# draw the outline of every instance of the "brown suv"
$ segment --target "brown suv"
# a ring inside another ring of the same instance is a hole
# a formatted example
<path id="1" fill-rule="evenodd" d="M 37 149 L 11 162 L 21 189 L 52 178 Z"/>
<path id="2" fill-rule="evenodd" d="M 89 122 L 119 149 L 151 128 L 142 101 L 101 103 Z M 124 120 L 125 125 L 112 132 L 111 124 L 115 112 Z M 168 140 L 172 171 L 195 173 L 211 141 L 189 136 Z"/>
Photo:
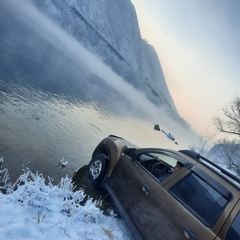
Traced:
<path id="1" fill-rule="evenodd" d="M 147 239 L 152 240 L 161 239 L 165 240 L 196 239 L 208 240 L 215 239 L 235 240 L 240 239 L 240 182 L 238 178 L 207 159 L 196 153 L 188 150 L 175 151 L 166 149 L 148 148 L 138 148 L 131 143 L 117 136 L 110 135 L 99 143 L 92 155 L 92 159 L 88 166 L 88 172 L 91 180 L 94 185 L 106 189 L 115 203 L 121 216 L 126 222 L 136 239 Z"/>

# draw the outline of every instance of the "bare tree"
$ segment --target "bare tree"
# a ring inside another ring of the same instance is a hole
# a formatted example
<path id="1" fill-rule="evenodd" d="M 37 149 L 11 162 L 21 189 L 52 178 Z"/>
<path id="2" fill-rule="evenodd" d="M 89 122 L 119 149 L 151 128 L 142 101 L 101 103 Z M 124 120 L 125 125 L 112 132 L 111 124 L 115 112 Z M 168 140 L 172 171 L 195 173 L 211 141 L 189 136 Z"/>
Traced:
<path id="1" fill-rule="evenodd" d="M 199 153 L 202 154 L 206 153 L 207 151 L 208 153 L 208 148 L 213 146 L 208 146 L 213 144 L 210 142 L 212 141 L 216 134 L 214 134 L 206 132 L 205 134 L 204 132 L 204 135 L 199 136 L 197 143 L 189 146 L 188 149 Z"/>
<path id="2" fill-rule="evenodd" d="M 232 102 L 231 101 L 230 107 L 227 107 L 223 108 L 224 119 L 217 117 L 214 118 L 214 124 L 217 130 L 217 131 L 233 135 L 238 135 L 236 136 L 240 137 L 240 97 L 236 96 Z"/>
<path id="3" fill-rule="evenodd" d="M 219 140 L 215 145 L 215 147 L 211 150 L 215 151 L 215 159 L 218 159 L 218 162 L 215 163 L 221 163 L 226 165 L 227 169 L 229 169 L 236 172 L 239 176 L 240 174 L 240 141 L 235 139 L 231 140 L 223 139 L 224 140 Z"/>

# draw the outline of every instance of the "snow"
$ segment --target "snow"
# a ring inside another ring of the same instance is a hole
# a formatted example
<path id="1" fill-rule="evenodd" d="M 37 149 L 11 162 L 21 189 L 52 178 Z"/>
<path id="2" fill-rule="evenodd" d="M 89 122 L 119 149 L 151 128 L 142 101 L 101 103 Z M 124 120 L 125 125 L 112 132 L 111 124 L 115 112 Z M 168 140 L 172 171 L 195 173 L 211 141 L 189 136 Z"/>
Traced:
<path id="1" fill-rule="evenodd" d="M 153 46 L 148 44 L 147 41 L 142 39 L 139 26 L 136 12 L 134 6 L 130 0 L 110 0 L 112 1 L 104 0 L 93 1 L 85 0 L 57 0 L 32 0 L 34 5 L 30 8 L 37 8 L 65 30 L 80 42 L 88 49 L 96 54 L 116 72 L 128 82 L 142 91 L 154 102 L 158 104 L 168 103 L 176 112 L 176 108 L 169 91 L 162 69 L 160 61 Z M 152 88 L 160 97 L 160 99 L 152 95 Z M 20 7 L 24 9 L 28 3 L 27 1 Z"/>
<path id="2" fill-rule="evenodd" d="M 117 218 L 111 210 L 109 216 L 104 215 L 98 206 L 101 202 L 92 200 L 90 197 L 85 204 L 81 206 L 80 202 L 84 199 L 85 195 L 83 190 L 73 191 L 73 185 L 69 177 L 62 178 L 58 185 L 53 185 L 50 178 L 47 184 L 41 173 L 32 173 L 27 167 L 24 172 L 14 184 L 8 183 L 8 173 L 7 169 L 0 170 L 0 202 L 1 206 L 0 211 L 0 239 L 14 239 L 22 240 L 33 239 L 37 240 L 56 239 L 60 240 L 65 239 L 102 239 L 125 239 L 123 240 L 131 239 L 131 235 L 123 221 Z"/>

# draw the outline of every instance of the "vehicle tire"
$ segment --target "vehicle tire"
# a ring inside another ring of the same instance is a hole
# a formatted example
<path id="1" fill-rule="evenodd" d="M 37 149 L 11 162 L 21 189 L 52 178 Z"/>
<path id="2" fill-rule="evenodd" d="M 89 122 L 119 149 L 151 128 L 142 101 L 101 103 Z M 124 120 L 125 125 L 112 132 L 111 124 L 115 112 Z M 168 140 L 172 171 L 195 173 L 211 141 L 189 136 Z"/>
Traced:
<path id="1" fill-rule="evenodd" d="M 106 174 L 107 170 L 107 164 L 108 158 L 106 155 L 102 154 L 98 154 L 94 156 L 88 165 L 88 171 L 89 177 L 94 186 L 99 187 L 100 187 L 101 184 Z"/>

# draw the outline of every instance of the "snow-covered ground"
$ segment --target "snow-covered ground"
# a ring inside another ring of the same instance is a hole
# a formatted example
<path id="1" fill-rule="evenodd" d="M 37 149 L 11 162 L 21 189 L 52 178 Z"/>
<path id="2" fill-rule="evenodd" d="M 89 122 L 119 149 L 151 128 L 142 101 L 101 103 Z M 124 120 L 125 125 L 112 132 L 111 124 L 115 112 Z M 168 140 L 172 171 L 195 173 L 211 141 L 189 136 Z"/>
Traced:
<path id="1" fill-rule="evenodd" d="M 0 171 L 1 190 L 0 195 L 0 239 L 8 240 L 9 239 L 19 240 L 24 239 L 44 240 L 49 239 L 79 239 L 83 240 L 98 239 L 111 239 L 126 240 L 132 238 L 125 224 L 110 211 L 110 216 L 105 216 L 98 206 L 99 202 L 89 199 L 83 206 L 79 204 L 85 195 L 83 191 L 73 191 L 73 186 L 69 177 L 61 178 L 61 182 L 57 185 L 52 185 L 51 179 L 46 185 L 46 181 L 41 174 L 33 173 L 28 169 L 21 175 L 16 183 L 12 184 L 8 183 L 8 178 L 7 168 Z"/>

